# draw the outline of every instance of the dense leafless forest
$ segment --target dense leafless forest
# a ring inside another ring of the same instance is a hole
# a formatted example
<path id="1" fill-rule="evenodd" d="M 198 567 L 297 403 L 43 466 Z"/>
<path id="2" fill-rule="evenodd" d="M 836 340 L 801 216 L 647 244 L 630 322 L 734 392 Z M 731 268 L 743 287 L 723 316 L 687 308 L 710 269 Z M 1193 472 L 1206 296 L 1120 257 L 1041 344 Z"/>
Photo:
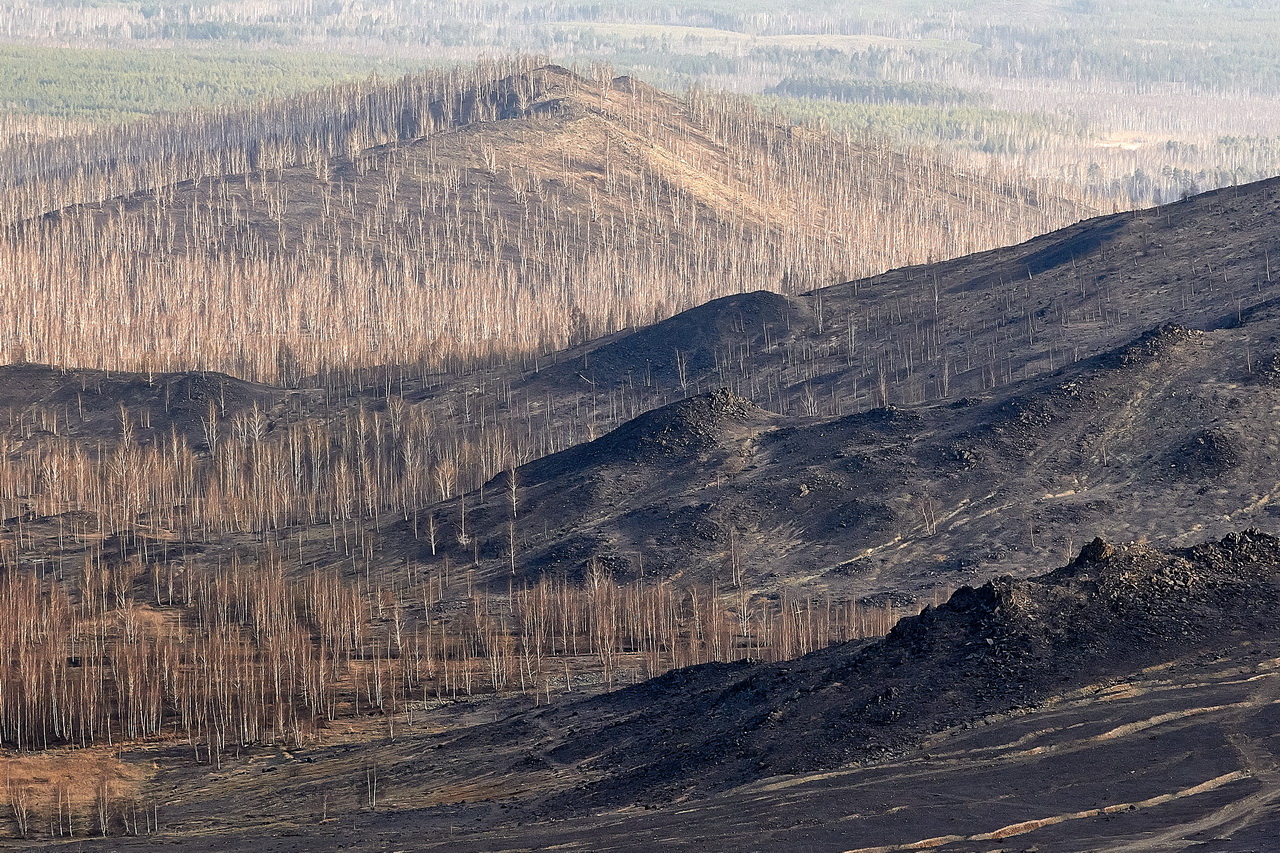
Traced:
<path id="1" fill-rule="evenodd" d="M 797 291 L 898 266 L 1007 244 L 1067 223 L 1088 209 L 1059 184 L 1029 181 L 1017 171 L 962 174 L 934 155 L 897 151 L 873 139 L 829 135 L 771 121 L 741 100 L 691 93 L 684 101 L 604 72 L 592 81 L 525 63 L 411 77 L 396 83 L 346 86 L 260 108 L 225 110 L 7 147 L 2 217 L 9 225 L 0 290 L 14 307 L 3 337 L 11 359 L 112 370 L 219 370 L 256 381 L 296 383 L 305 375 L 385 364 L 431 367 L 473 359 L 552 351 L 577 341 L 652 322 L 725 293 L 762 289 Z"/>

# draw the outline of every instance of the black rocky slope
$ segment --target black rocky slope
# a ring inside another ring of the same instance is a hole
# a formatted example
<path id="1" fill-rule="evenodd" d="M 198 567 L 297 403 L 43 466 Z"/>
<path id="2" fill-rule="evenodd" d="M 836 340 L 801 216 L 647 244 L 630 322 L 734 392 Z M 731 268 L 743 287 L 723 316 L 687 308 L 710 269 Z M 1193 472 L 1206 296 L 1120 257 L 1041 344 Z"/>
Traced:
<path id="1" fill-rule="evenodd" d="M 882 853 L 894 849 L 1087 851 L 1106 850 L 1268 850 L 1280 824 L 1280 776 L 1276 773 L 1280 648 L 1274 617 L 1280 599 L 1280 540 L 1250 531 L 1179 551 L 1091 542 L 1070 565 L 1032 579 L 1001 578 L 957 592 L 944 604 L 904 620 L 884 639 L 833 647 L 784 664 L 713 664 L 685 669 L 611 694 L 501 715 L 502 703 L 440 711 L 469 717 L 465 727 L 399 726 L 395 738 L 251 752 L 215 773 L 185 761 L 168 764 L 152 783 L 164 796 L 165 841 L 181 836 L 185 850 L 436 850 L 488 852 L 541 849 L 734 851 L 804 847 L 825 853 Z M 155 849 L 156 838 L 82 840 L 92 850 Z M 328 801 L 364 805 L 324 821 Z M 379 808 L 366 806 L 376 777 Z M 219 815 L 207 813 L 211 794 L 220 798 Z M 263 804 L 299 803 L 286 814 Z"/>
<path id="2" fill-rule="evenodd" d="M 1121 346 L 1147 330 L 1169 323 L 1205 330 L 1239 324 L 1250 309 L 1280 298 L 1280 231 L 1274 226 L 1280 210 L 1280 177 L 1205 193 L 1160 207 L 1093 218 L 1015 245 L 939 262 L 895 269 L 875 276 L 786 295 L 760 291 L 713 300 L 657 324 L 604 337 L 539 360 L 537 369 L 525 371 L 515 386 L 536 399 L 548 393 L 606 393 L 624 388 L 646 400 L 725 386 L 785 414 L 833 414 L 876 402 L 904 404 L 984 392 Z"/>
<path id="3" fill-rule="evenodd" d="M 1167 552 L 1144 546 L 1115 546 L 1096 539 L 1070 565 L 1032 579 L 997 578 L 977 588 L 962 587 L 945 604 L 904 620 L 882 641 L 849 643 L 779 664 L 716 664 L 675 671 L 630 689 L 537 713 L 537 729 L 559 733 L 545 753 L 548 759 L 585 768 L 594 780 L 556 801 L 559 808 L 576 809 L 703 795 L 764 777 L 830 768 L 851 761 L 883 760 L 915 751 L 926 736 L 988 716 L 1032 707 L 1056 695 L 1195 654 L 1228 650 L 1244 642 L 1275 637 L 1275 614 L 1280 603 L 1280 541 L 1254 530 L 1188 549 Z M 476 737 L 501 736 L 503 723 Z"/>
<path id="4" fill-rule="evenodd" d="M 752 587 L 772 592 L 786 585 L 834 595 L 931 597 L 933 591 L 995 574 L 1033 575 L 1059 564 L 1095 535 L 1123 542 L 1150 538 L 1184 545 L 1246 526 L 1269 528 L 1280 507 L 1274 491 L 1280 480 L 1280 441 L 1274 427 L 1280 392 L 1271 364 L 1280 352 L 1280 311 L 1266 305 L 1244 315 L 1241 325 L 1207 332 L 1171 325 L 1153 329 L 1115 349 L 1067 365 L 1052 374 L 976 395 L 924 405 L 880 407 L 835 418 L 779 416 L 728 390 L 690 398 L 646 414 L 595 440 L 520 468 L 517 569 L 530 577 L 549 572 L 578 574 L 592 558 L 622 578 L 661 575 L 727 583 L 732 552 Z M 475 552 L 504 588 L 510 573 L 505 551 L 511 517 L 500 487 L 483 504 L 470 497 L 467 522 L 484 546 L 457 550 L 454 559 L 470 561 Z M 458 514 L 456 502 L 435 508 L 443 521 Z"/>

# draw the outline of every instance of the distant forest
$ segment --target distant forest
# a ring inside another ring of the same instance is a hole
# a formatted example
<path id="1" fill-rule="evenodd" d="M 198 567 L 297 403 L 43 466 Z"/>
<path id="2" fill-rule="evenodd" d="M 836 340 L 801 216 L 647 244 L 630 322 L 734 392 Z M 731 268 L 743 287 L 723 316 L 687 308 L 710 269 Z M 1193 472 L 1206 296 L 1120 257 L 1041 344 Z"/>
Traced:
<path id="1" fill-rule="evenodd" d="M 980 162 L 1022 168 L 1039 177 L 1063 179 L 1117 208 L 1148 205 L 1277 173 L 1280 132 L 1280 66 L 1265 33 L 1274 32 L 1280 10 L 1268 2 L 1234 2 L 1057 0 L 1026 9 L 992 1 L 957 4 L 903 0 L 882 3 L 712 2 L 683 5 L 640 0 L 546 6 L 522 0 L 459 5 L 431 0 L 381 0 L 363 4 L 269 0 L 260 3 L 140 0 L 14 0 L 0 10 L 0 110 L 53 117 L 47 131 L 68 122 L 129 120 L 162 111 L 262 99 L 374 74 L 384 77 L 504 52 L 531 54 L 582 67 L 601 62 L 673 92 L 695 86 L 747 94 L 782 117 L 880 136 L 904 146 L 940 147 Z"/>

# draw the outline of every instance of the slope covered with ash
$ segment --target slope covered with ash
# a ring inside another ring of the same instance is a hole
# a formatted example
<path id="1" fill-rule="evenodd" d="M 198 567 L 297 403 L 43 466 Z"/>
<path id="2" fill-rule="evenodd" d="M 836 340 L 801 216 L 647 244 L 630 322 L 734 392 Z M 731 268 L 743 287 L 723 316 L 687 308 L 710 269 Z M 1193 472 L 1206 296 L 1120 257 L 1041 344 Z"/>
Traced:
<path id="1" fill-rule="evenodd" d="M 1280 324 L 1273 256 L 1280 258 L 1273 222 L 1280 213 L 1280 179 L 1210 193 L 1152 210 L 1101 217 L 1011 247 L 790 296 L 760 292 L 718 299 L 652 326 L 590 342 L 554 355 L 482 374 L 439 392 L 439 400 L 489 382 L 550 422 L 579 420 L 574 440 L 686 397 L 723 387 L 775 415 L 714 453 L 693 453 L 665 485 L 624 461 L 582 473 L 604 499 L 593 498 L 565 460 L 602 464 L 601 452 L 540 464 L 525 479 L 529 500 L 569 508 L 559 516 L 516 518 L 517 569 L 578 571 L 593 556 L 623 575 L 654 571 L 708 580 L 732 561 L 765 589 L 796 582 L 855 596 L 921 592 L 994 573 L 1035 573 L 1057 564 L 1095 534 L 1122 541 L 1152 537 L 1182 545 L 1251 525 L 1267 526 L 1279 511 L 1280 451 L 1273 429 L 1280 385 L 1275 380 Z M 454 560 L 480 558 L 483 569 L 508 575 L 509 514 L 470 498 L 481 545 L 460 549 Z M 653 487 L 634 493 L 610 485 L 639 477 Z M 460 514 L 456 505 L 436 508 L 442 520 Z"/>
<path id="2" fill-rule="evenodd" d="M 760 777 L 832 767 L 850 761 L 886 758 L 916 749 L 925 736 L 984 717 L 1033 706 L 1053 696 L 1200 652 L 1210 653 L 1275 634 L 1274 615 L 1280 602 L 1280 540 L 1251 530 L 1189 549 L 1166 552 L 1143 546 L 1120 547 L 1095 539 L 1071 565 L 1033 579 L 998 578 L 980 587 L 959 589 L 945 604 L 904 620 L 883 640 L 837 646 L 788 663 L 712 665 L 679 670 L 633 688 L 536 715 L 542 732 L 559 732 L 546 757 L 585 768 L 595 780 L 557 801 L 561 809 L 664 800 L 729 788 Z M 478 737 L 502 737 L 500 725 Z"/>
<path id="3" fill-rule="evenodd" d="M 910 404 L 982 393 L 1121 346 L 1148 330 L 1172 322 L 1203 331 L 1246 322 L 1250 310 L 1280 297 L 1280 239 L 1273 226 L 1280 209 L 1280 178 L 1210 192 L 1160 207 L 1094 218 L 1006 247 L 930 264 L 903 267 L 878 275 L 783 297 L 758 295 L 762 304 L 741 310 L 742 323 L 725 322 L 734 315 L 728 310 L 709 315 L 710 305 L 697 309 L 716 340 L 700 333 L 696 347 L 716 354 L 713 359 L 689 360 L 681 383 L 674 356 L 679 339 L 652 346 L 652 332 L 646 329 L 585 344 L 563 355 L 601 392 L 638 384 L 644 370 L 661 389 L 730 387 L 782 413 L 833 415 L 874 403 Z M 616 353 L 639 353 L 636 363 L 616 365 Z M 533 380 L 530 393 L 541 393 L 542 383 Z"/>
<path id="4" fill-rule="evenodd" d="M 518 544 L 517 573 L 578 572 L 593 558 L 622 577 L 679 575 L 704 582 L 731 581 L 730 564 L 742 571 L 750 588 L 770 592 L 802 586 L 820 595 L 932 597 L 935 589 L 1005 572 L 1022 576 L 1049 570 L 1097 534 L 1120 542 L 1151 538 L 1183 545 L 1246 526 L 1268 527 L 1279 509 L 1280 441 L 1273 427 L 1280 389 L 1262 370 L 1280 335 L 1280 311 L 1262 306 L 1236 326 L 1205 332 L 1167 324 L 1112 350 L 1069 364 L 1052 374 L 971 396 L 921 406 L 876 408 L 835 418 L 780 417 L 729 391 L 693 397 L 643 415 L 596 440 L 531 463 L 516 471 L 519 515 L 512 520 L 503 480 L 482 501 L 469 497 L 467 522 L 481 546 L 439 545 L 459 562 L 480 556 L 481 567 L 504 588 L 512 572 L 506 549 L 513 527 Z M 434 509 L 444 523 L 460 514 L 456 500 Z"/>

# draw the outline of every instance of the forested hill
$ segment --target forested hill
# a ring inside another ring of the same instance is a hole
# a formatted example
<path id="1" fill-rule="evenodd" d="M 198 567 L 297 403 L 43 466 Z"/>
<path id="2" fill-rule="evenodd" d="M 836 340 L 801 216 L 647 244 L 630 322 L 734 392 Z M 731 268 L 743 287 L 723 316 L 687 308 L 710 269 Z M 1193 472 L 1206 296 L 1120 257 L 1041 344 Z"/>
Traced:
<path id="1" fill-rule="evenodd" d="M 0 248 L 0 292 L 23 309 L 6 342 L 14 353 L 48 364 L 116 369 L 219 369 L 246 379 L 291 382 L 316 371 L 379 364 L 432 365 L 487 355 L 551 350 L 627 326 L 643 325 L 726 293 L 762 289 L 792 292 L 893 267 L 1008 244 L 1078 219 L 1091 211 L 1062 188 L 1010 172 L 974 172 L 940 157 L 779 123 L 739 99 L 699 94 L 680 99 L 629 78 L 585 78 L 559 67 L 512 61 L 375 83 L 349 84 L 256 107 L 195 112 L 0 150 L 0 214 L 11 226 Z"/>

